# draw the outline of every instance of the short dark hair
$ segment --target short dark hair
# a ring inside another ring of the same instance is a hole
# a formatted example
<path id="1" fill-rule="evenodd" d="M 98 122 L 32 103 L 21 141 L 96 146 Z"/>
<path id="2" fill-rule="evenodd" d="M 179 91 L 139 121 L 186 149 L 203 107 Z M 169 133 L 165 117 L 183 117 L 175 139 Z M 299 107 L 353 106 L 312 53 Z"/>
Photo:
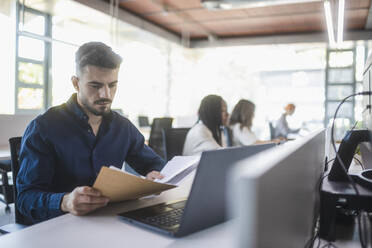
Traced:
<path id="1" fill-rule="evenodd" d="M 221 145 L 221 137 L 220 128 L 222 125 L 222 104 L 224 101 L 222 97 L 217 95 L 208 95 L 202 99 L 198 112 L 199 118 L 207 128 L 211 131 L 213 136 L 217 143 Z"/>
<path id="2" fill-rule="evenodd" d="M 79 48 L 75 54 L 76 69 L 76 73 L 79 75 L 82 71 L 85 66 L 90 65 L 111 69 L 115 69 L 120 67 L 122 60 L 121 56 L 114 52 L 111 47 L 108 46 L 101 42 L 88 42 L 79 47 Z"/>

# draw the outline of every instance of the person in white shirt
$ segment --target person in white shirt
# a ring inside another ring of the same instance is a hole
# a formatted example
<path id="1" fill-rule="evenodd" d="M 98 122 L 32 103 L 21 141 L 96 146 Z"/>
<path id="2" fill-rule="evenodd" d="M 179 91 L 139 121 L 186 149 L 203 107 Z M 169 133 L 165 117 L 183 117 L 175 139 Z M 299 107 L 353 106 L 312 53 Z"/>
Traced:
<path id="1" fill-rule="evenodd" d="M 258 140 L 256 136 L 252 131 L 252 127 L 255 110 L 255 104 L 248 100 L 243 99 L 238 102 L 234 108 L 230 118 L 230 128 L 232 129 L 233 137 L 233 146 L 240 146 L 257 144 L 274 143 L 279 143 L 281 140 L 274 140 L 266 141 Z"/>
<path id="2" fill-rule="evenodd" d="M 218 149 L 222 147 L 226 147 L 221 131 L 221 127 L 226 126 L 228 119 L 228 115 L 226 102 L 224 101 L 222 97 L 215 95 L 208 95 L 202 99 L 198 112 L 199 119 L 197 123 L 191 128 L 187 134 L 183 150 L 183 155 L 192 155 L 199 154 L 204 151 L 209 150 L 213 150 Z"/>
<path id="3" fill-rule="evenodd" d="M 276 122 L 275 133 L 275 137 L 278 137 L 287 138 L 288 134 L 293 133 L 297 133 L 301 130 L 299 129 L 293 129 L 289 128 L 288 123 L 286 119 L 287 116 L 293 114 L 295 110 L 295 105 L 292 103 L 291 103 L 284 107 L 285 112 L 281 115 L 280 119 Z"/>

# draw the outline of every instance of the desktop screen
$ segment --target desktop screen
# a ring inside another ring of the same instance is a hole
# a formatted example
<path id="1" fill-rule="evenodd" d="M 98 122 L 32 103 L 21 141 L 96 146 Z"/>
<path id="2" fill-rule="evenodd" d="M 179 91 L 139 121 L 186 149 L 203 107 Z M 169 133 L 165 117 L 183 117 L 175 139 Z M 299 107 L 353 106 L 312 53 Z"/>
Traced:
<path id="1" fill-rule="evenodd" d="M 315 221 L 318 215 L 319 197 L 319 190 L 318 185 L 324 166 L 325 137 L 323 131 L 318 131 L 295 141 L 289 142 L 276 149 L 265 151 L 252 157 L 237 162 L 235 167 L 230 175 L 230 181 L 228 189 L 229 195 L 229 212 L 233 220 L 234 232 L 237 236 L 238 247 L 263 247 L 292 248 L 303 247 L 312 236 Z"/>

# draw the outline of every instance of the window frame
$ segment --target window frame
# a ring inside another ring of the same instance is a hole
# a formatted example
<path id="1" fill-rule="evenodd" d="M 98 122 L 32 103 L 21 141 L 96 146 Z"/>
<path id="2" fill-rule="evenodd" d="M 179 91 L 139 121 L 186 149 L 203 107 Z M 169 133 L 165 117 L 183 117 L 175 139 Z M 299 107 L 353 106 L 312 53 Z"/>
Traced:
<path id="1" fill-rule="evenodd" d="M 17 1 L 16 10 L 16 40 L 15 55 L 16 53 L 15 62 L 15 88 L 14 92 L 15 96 L 14 107 L 14 114 L 38 114 L 46 110 L 51 104 L 51 96 L 52 82 L 50 72 L 51 72 L 52 44 L 52 22 L 51 15 L 28 7 L 22 4 Z M 25 37 L 41 41 L 44 43 L 44 57 L 42 61 L 32 59 L 28 58 L 24 58 L 19 56 L 19 37 Z M 19 108 L 18 93 L 19 95 L 20 88 L 43 89 L 43 101 L 42 108 L 38 109 L 27 109 Z M 33 84 L 28 84 L 23 82 L 19 80 L 19 64 L 23 62 L 35 64 L 42 65 L 43 69 L 43 85 Z M 19 27 L 24 16 L 23 16 L 21 20 L 21 15 L 27 12 L 36 15 L 44 17 L 44 35 L 34 33 L 27 31 L 20 30 Z"/>

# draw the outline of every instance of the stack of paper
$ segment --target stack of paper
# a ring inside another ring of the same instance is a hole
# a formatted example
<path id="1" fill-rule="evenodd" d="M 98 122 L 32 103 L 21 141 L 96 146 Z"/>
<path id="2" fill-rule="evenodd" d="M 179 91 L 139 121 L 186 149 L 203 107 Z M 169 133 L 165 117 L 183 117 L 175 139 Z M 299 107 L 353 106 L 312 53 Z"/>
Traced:
<path id="1" fill-rule="evenodd" d="M 141 197 L 159 193 L 163 191 L 177 187 L 177 183 L 193 170 L 195 169 L 200 159 L 200 156 L 176 156 L 166 164 L 161 172 L 164 176 L 164 179 L 153 181 L 130 174 L 115 167 L 110 167 L 110 168 L 103 166 L 100 171 L 94 184 L 93 187 L 99 190 L 102 194 L 110 199 L 110 202 L 117 202 L 127 200 L 136 199 Z"/>
<path id="2" fill-rule="evenodd" d="M 196 155 L 198 156 L 176 156 L 167 163 L 160 173 L 165 177 L 162 179 L 157 179 L 154 181 L 161 183 L 173 184 L 174 185 L 178 184 L 182 179 L 196 168 L 200 160 L 200 155 Z"/>
<path id="3" fill-rule="evenodd" d="M 128 173 L 117 169 L 114 169 L 103 166 L 101 169 L 93 186 L 93 188 L 100 190 L 102 194 L 110 199 L 110 202 L 116 202 L 128 200 L 135 199 L 145 196 L 159 193 L 163 191 L 177 187 L 178 186 L 173 185 L 160 183 L 145 179 Z"/>

